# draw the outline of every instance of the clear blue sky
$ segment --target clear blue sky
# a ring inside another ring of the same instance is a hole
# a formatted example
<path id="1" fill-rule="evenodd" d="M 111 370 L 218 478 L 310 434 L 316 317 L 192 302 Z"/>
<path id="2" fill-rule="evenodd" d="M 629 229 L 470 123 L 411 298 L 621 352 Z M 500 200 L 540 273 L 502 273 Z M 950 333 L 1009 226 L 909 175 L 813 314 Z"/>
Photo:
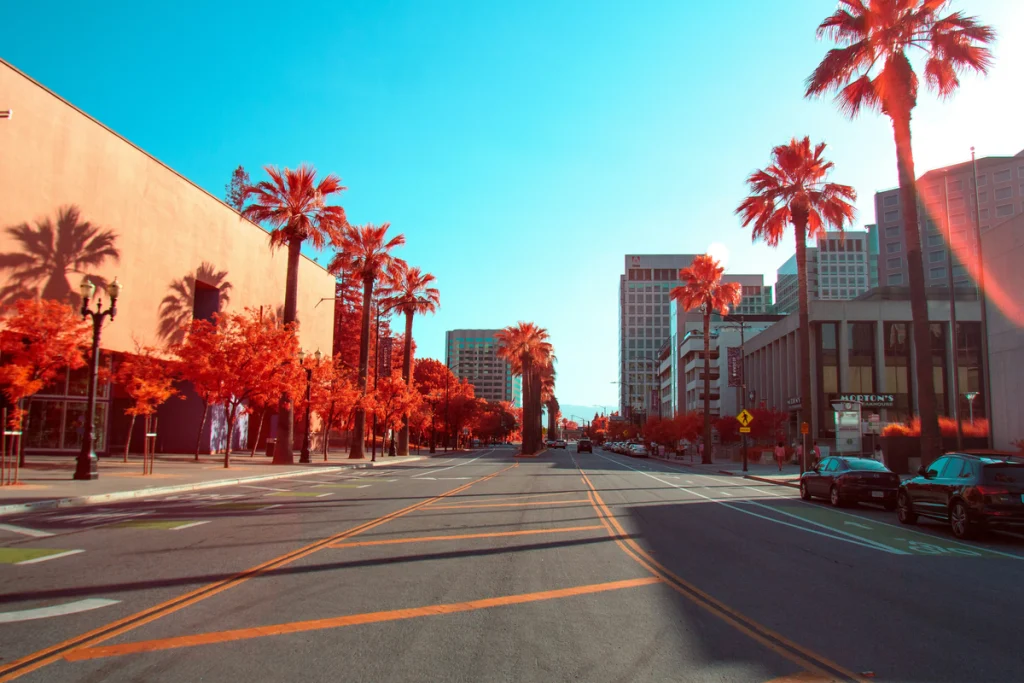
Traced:
<path id="1" fill-rule="evenodd" d="M 409 241 L 401 256 L 438 275 L 442 311 L 415 322 L 420 355 L 443 357 L 444 330 L 459 327 L 497 327 L 528 319 L 549 328 L 558 356 L 558 395 L 563 404 L 615 404 L 617 292 L 623 254 L 701 252 L 714 240 L 728 246 L 730 271 L 773 274 L 793 250 L 752 245 L 731 212 L 744 195 L 744 176 L 767 161 L 771 146 L 804 133 L 828 142 L 838 181 L 854 185 L 861 194 L 857 227 L 873 221 L 872 193 L 896 185 L 894 148 L 888 121 L 871 113 L 852 123 L 836 113 L 830 101 L 803 101 L 801 84 L 828 47 L 814 38 L 815 27 L 836 5 L 826 0 L 698 2 L 523 1 L 207 2 L 145 3 L 7 2 L 0 7 L 0 56 L 220 197 L 234 166 L 295 165 L 303 161 L 339 174 L 349 188 L 342 201 L 353 223 L 389 221 Z M 1021 124 L 1024 4 L 1015 0 L 956 0 L 953 5 L 977 15 L 1000 31 L 995 69 L 987 80 L 968 78 L 958 97 L 942 105 L 927 94 L 915 114 L 915 149 L 919 170 L 967 159 L 972 143 L 982 156 L 1013 154 L 1024 148 Z"/>

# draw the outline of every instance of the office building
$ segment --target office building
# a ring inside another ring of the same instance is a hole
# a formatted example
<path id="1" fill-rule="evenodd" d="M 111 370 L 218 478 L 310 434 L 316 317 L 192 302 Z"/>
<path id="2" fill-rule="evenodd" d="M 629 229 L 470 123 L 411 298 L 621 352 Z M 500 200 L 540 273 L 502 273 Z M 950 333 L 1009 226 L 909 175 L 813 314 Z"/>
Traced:
<path id="1" fill-rule="evenodd" d="M 872 263 L 877 263 L 877 231 L 873 225 L 868 225 L 866 231 L 829 231 L 819 238 L 814 247 L 808 247 L 806 251 L 808 300 L 847 300 L 855 298 L 871 289 L 873 283 L 877 284 L 877 270 L 872 268 Z M 799 295 L 796 256 L 795 254 L 777 270 L 775 311 L 779 313 L 799 312 Z"/>
<path id="2" fill-rule="evenodd" d="M 474 386 L 475 395 L 490 401 L 501 401 L 510 402 L 517 406 L 522 406 L 522 381 L 520 376 L 512 374 L 512 369 L 508 362 L 498 357 L 495 335 L 501 330 L 495 329 L 460 329 L 446 332 L 446 363 L 453 373 L 461 380 L 465 380 Z"/>
<path id="3" fill-rule="evenodd" d="M 925 282 L 929 287 L 947 287 L 947 230 L 951 231 L 954 261 L 954 286 L 972 283 L 970 266 L 977 258 L 976 229 L 979 219 L 982 233 L 997 223 L 1024 212 L 1024 150 L 1011 157 L 986 157 L 977 159 L 978 183 L 975 189 L 973 165 L 970 161 L 928 171 L 918 179 L 919 203 L 918 211 Z M 884 286 L 901 286 L 909 284 L 906 257 L 904 214 L 898 187 L 875 193 L 875 218 L 879 228 L 879 285 Z"/>

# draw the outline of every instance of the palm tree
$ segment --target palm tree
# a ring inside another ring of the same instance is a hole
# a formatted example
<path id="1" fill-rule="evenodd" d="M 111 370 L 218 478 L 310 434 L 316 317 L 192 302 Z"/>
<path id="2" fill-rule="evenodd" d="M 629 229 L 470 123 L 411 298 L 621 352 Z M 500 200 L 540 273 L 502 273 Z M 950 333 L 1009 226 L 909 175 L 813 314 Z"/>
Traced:
<path id="1" fill-rule="evenodd" d="M 684 284 L 673 288 L 670 293 L 670 298 L 678 302 L 687 311 L 700 309 L 703 317 L 703 335 L 704 345 L 703 356 L 704 446 L 703 463 L 711 464 L 710 369 L 710 318 L 712 313 L 728 314 L 730 307 L 738 305 L 742 297 L 741 286 L 737 283 L 725 283 L 721 282 L 724 269 L 711 255 L 703 254 L 695 257 L 690 267 L 680 270 L 679 275 Z"/>
<path id="2" fill-rule="evenodd" d="M 378 279 L 388 276 L 397 259 L 390 252 L 405 243 L 404 235 L 400 234 L 389 240 L 385 237 L 390 224 L 385 223 L 380 226 L 368 225 L 347 228 L 341 250 L 336 254 L 329 267 L 329 271 L 335 274 L 343 272 L 352 274 L 361 279 L 363 286 L 358 385 L 361 394 L 366 395 L 370 337 L 370 313 L 373 301 L 374 287 Z M 350 453 L 350 459 L 363 459 L 366 412 L 362 406 L 355 410 L 354 433 Z"/>
<path id="3" fill-rule="evenodd" d="M 820 143 L 812 148 L 809 137 L 773 148 L 771 164 L 767 168 L 753 172 L 747 180 L 751 193 L 737 208 L 736 213 L 742 215 L 744 228 L 753 224 L 752 233 L 754 239 L 761 239 L 774 248 L 781 242 L 787 225 L 792 224 L 796 241 L 799 302 L 799 326 L 801 418 L 816 434 L 812 409 L 809 327 L 809 311 L 806 276 L 806 243 L 808 238 L 816 239 L 831 228 L 841 231 L 853 220 L 856 191 L 850 186 L 825 182 L 834 164 L 822 158 L 826 143 Z"/>
<path id="4" fill-rule="evenodd" d="M 169 286 L 169 292 L 161 301 L 159 307 L 159 317 L 158 334 L 169 346 L 180 343 L 184 337 L 186 328 L 194 318 L 197 281 L 200 288 L 211 288 L 217 292 L 217 311 L 223 310 L 229 302 L 232 285 L 227 279 L 227 271 L 218 270 L 209 262 L 203 262 L 194 274 L 190 274 L 180 279 L 173 280 Z"/>
<path id="5" fill-rule="evenodd" d="M 326 204 L 331 195 L 338 194 L 345 190 L 338 175 L 328 174 L 318 181 L 316 170 L 311 166 L 302 163 L 296 170 L 265 166 L 269 179 L 245 188 L 244 199 L 253 201 L 241 211 L 243 216 L 256 223 L 267 223 L 270 227 L 270 245 L 272 249 L 286 245 L 288 251 L 283 323 L 288 324 L 296 321 L 297 309 L 298 269 L 302 245 L 308 240 L 316 250 L 322 249 L 327 242 L 339 244 L 347 221 L 344 208 Z M 279 407 L 279 434 L 273 462 L 277 464 L 293 464 L 293 405 L 283 397 Z"/>
<path id="6" fill-rule="evenodd" d="M 7 301 L 19 298 L 38 296 L 44 299 L 68 301 L 77 306 L 80 301 L 77 286 L 72 288 L 68 280 L 69 273 L 85 275 L 86 270 L 99 267 L 108 259 L 119 261 L 120 253 L 116 246 L 117 234 L 82 220 L 78 206 L 68 205 L 58 209 L 56 226 L 49 217 L 35 222 L 35 226 L 24 223 L 6 228 L 7 234 L 21 245 L 22 251 L 0 255 L 0 270 L 9 270 L 12 284 L 0 290 L 0 295 Z M 104 286 L 106 281 L 96 276 L 89 276 L 97 285 Z"/>
<path id="7" fill-rule="evenodd" d="M 405 328 L 402 373 L 406 383 L 411 385 L 412 339 L 413 315 L 437 312 L 440 301 L 438 288 L 430 286 L 436 279 L 431 273 L 423 273 L 419 267 L 410 267 L 403 261 L 396 261 L 391 277 L 395 293 L 387 302 L 405 314 Z M 409 455 L 409 438 L 408 415 L 403 415 L 401 428 L 398 439 L 397 452 L 400 456 Z"/>
<path id="8" fill-rule="evenodd" d="M 831 49 L 808 79 L 805 97 L 815 97 L 834 90 L 839 109 L 853 119 L 863 108 L 879 110 L 891 120 L 895 140 L 901 207 L 903 212 L 918 387 L 917 405 L 921 424 L 921 455 L 925 465 L 941 453 L 941 437 L 938 425 L 927 304 L 918 218 L 918 203 L 910 124 L 913 110 L 917 103 L 919 81 L 907 52 L 917 47 L 927 56 L 924 66 L 925 81 L 943 98 L 951 97 L 960 85 L 958 74 L 968 70 L 985 74 L 993 61 L 987 45 L 995 39 L 995 31 L 959 11 L 942 16 L 947 0 L 840 0 L 840 7 L 817 27 L 818 37 L 829 37 L 843 47 Z"/>
<path id="9" fill-rule="evenodd" d="M 552 349 L 546 330 L 532 323 L 520 322 L 516 325 L 505 328 L 495 334 L 497 355 L 510 363 L 513 374 L 520 374 L 523 379 L 523 407 L 522 430 L 523 436 L 522 453 L 527 454 L 536 453 L 540 447 L 540 430 L 541 382 L 539 370 L 550 358 Z"/>

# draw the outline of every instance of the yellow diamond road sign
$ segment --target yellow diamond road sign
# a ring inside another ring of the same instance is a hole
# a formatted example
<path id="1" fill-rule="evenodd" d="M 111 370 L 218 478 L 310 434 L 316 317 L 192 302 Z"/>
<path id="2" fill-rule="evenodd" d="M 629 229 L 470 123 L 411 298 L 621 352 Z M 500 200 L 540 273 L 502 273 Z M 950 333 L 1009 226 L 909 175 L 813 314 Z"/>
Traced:
<path id="1" fill-rule="evenodd" d="M 736 417 L 737 420 L 742 427 L 747 427 L 754 419 L 753 415 L 748 411 L 744 408 Z"/>

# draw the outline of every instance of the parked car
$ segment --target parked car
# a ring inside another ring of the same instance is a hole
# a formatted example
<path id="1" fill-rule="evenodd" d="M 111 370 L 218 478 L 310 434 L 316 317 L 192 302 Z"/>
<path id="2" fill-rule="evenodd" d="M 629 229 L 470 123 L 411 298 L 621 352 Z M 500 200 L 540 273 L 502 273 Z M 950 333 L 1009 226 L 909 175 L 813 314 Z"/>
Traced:
<path id="1" fill-rule="evenodd" d="M 556 448 L 567 449 L 567 444 L 564 439 L 557 439 L 552 442 L 551 447 Z"/>
<path id="2" fill-rule="evenodd" d="M 628 450 L 628 454 L 634 457 L 648 457 L 648 451 L 646 447 L 642 444 L 631 444 Z"/>
<path id="3" fill-rule="evenodd" d="M 580 453 L 584 452 L 593 453 L 593 446 L 591 440 L 585 438 L 577 441 L 577 452 Z"/>
<path id="4" fill-rule="evenodd" d="M 833 506 L 840 507 L 848 503 L 858 502 L 880 504 L 888 511 L 895 510 L 900 477 L 876 460 L 857 457 L 833 456 L 824 459 L 813 469 L 803 473 L 800 480 L 800 495 L 806 501 L 818 496 L 828 499 Z"/>
<path id="5" fill-rule="evenodd" d="M 984 455 L 965 453 L 949 453 L 920 468 L 917 476 L 901 483 L 897 500 L 898 519 L 905 524 L 914 524 L 920 516 L 948 523 L 954 535 L 961 539 L 969 539 L 988 529 L 1024 529 L 1024 463 L 1017 461 L 1012 453 L 988 452 Z"/>

